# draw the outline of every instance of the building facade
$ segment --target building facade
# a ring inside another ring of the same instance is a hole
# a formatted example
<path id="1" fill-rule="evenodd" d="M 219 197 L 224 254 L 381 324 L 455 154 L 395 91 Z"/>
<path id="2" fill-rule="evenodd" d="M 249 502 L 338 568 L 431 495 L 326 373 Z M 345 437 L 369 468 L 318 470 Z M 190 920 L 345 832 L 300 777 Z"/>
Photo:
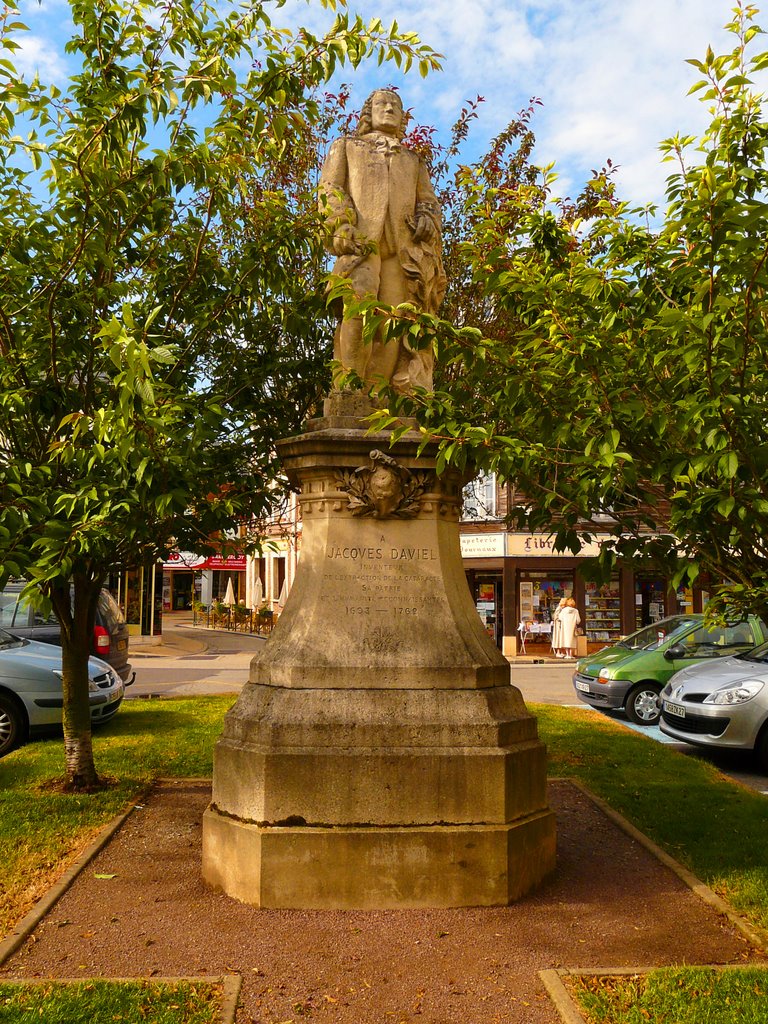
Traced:
<path id="1" fill-rule="evenodd" d="M 620 567 L 607 584 L 589 580 L 585 561 L 600 554 L 600 534 L 576 556 L 555 552 L 553 535 L 512 531 L 505 526 L 508 493 L 491 477 L 479 477 L 465 489 L 464 513 L 460 525 L 461 552 L 470 592 L 487 633 L 507 657 L 551 654 L 552 615 L 562 597 L 574 597 L 581 619 L 578 654 L 588 653 L 671 614 L 704 610 L 709 594 L 701 588 L 674 589 L 666 577 L 627 565 Z M 214 600 L 224 601 L 230 584 L 234 601 L 254 611 L 264 607 L 278 617 L 293 583 L 301 552 L 301 522 L 297 497 L 292 494 L 283 508 L 263 526 L 264 540 L 261 554 L 204 557 L 188 552 L 174 552 L 166 562 L 123 574 L 111 584 L 134 635 L 160 636 L 163 612 L 191 609 L 195 600 L 208 608 Z"/>
<path id="2" fill-rule="evenodd" d="M 562 597 L 574 597 L 581 619 L 578 654 L 586 654 L 671 614 L 703 610 L 709 595 L 702 589 L 675 589 L 664 575 L 637 569 L 630 565 L 622 566 L 606 584 L 589 581 L 585 561 L 599 555 L 601 546 L 600 534 L 576 556 L 555 552 L 553 535 L 507 530 L 504 520 L 507 510 L 505 491 L 489 476 L 470 484 L 465 495 L 465 512 L 460 527 L 462 554 L 468 582 L 477 609 L 489 635 L 508 658 L 520 655 L 524 645 L 526 654 L 550 654 L 553 613 Z"/>

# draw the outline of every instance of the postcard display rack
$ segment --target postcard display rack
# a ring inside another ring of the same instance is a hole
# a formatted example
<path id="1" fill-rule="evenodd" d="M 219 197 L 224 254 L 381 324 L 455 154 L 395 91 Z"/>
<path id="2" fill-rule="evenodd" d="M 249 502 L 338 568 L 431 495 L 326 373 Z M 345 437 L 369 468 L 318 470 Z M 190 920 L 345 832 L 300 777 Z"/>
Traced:
<path id="1" fill-rule="evenodd" d="M 587 584 L 585 596 L 585 631 L 588 641 L 609 643 L 617 641 L 622 634 L 621 628 L 619 584 L 618 580 L 608 585 L 599 586 Z"/>

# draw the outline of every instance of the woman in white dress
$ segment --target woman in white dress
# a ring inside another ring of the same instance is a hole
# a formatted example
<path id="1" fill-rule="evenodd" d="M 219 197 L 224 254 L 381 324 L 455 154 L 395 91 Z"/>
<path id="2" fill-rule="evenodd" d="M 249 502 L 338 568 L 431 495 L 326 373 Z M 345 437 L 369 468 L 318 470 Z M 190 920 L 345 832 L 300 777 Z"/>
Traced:
<path id="1" fill-rule="evenodd" d="M 571 597 L 566 600 L 565 605 L 560 612 L 559 618 L 560 630 L 560 643 L 566 657 L 576 658 L 576 630 L 581 621 L 575 600 Z"/>
<path id="2" fill-rule="evenodd" d="M 560 620 L 560 614 L 566 603 L 566 598 L 561 598 L 557 607 L 552 616 L 552 622 L 551 647 L 557 658 L 565 658 L 562 648 L 562 626 Z"/>

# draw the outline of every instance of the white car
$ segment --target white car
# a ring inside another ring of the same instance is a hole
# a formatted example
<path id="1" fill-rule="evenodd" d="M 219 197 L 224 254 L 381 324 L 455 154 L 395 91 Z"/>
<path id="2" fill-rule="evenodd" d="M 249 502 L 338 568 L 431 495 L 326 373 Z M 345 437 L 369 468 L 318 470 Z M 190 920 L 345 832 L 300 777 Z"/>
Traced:
<path id="1" fill-rule="evenodd" d="M 61 725 L 63 701 L 61 678 L 62 666 L 62 652 L 60 647 L 20 638 L 0 628 L 0 758 L 29 737 L 54 726 Z M 98 658 L 90 657 L 88 664 L 91 718 L 94 725 L 109 721 L 117 711 L 123 699 L 125 686 L 115 669 Z"/>
<path id="2" fill-rule="evenodd" d="M 754 751 L 763 770 L 768 772 L 768 642 L 748 652 L 708 663 L 699 663 L 675 673 L 661 693 L 662 707 L 660 728 L 667 736 L 696 745 L 718 748 L 739 749 Z"/>

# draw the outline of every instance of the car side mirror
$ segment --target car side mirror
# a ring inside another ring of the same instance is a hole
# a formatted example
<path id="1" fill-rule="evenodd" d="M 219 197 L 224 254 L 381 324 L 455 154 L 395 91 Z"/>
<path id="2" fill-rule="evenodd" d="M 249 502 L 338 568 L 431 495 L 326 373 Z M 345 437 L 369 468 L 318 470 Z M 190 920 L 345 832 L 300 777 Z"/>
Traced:
<path id="1" fill-rule="evenodd" d="M 668 648 L 664 653 L 664 658 L 671 661 L 676 660 L 683 659 L 689 656 L 689 650 L 682 644 L 676 644 Z"/>

